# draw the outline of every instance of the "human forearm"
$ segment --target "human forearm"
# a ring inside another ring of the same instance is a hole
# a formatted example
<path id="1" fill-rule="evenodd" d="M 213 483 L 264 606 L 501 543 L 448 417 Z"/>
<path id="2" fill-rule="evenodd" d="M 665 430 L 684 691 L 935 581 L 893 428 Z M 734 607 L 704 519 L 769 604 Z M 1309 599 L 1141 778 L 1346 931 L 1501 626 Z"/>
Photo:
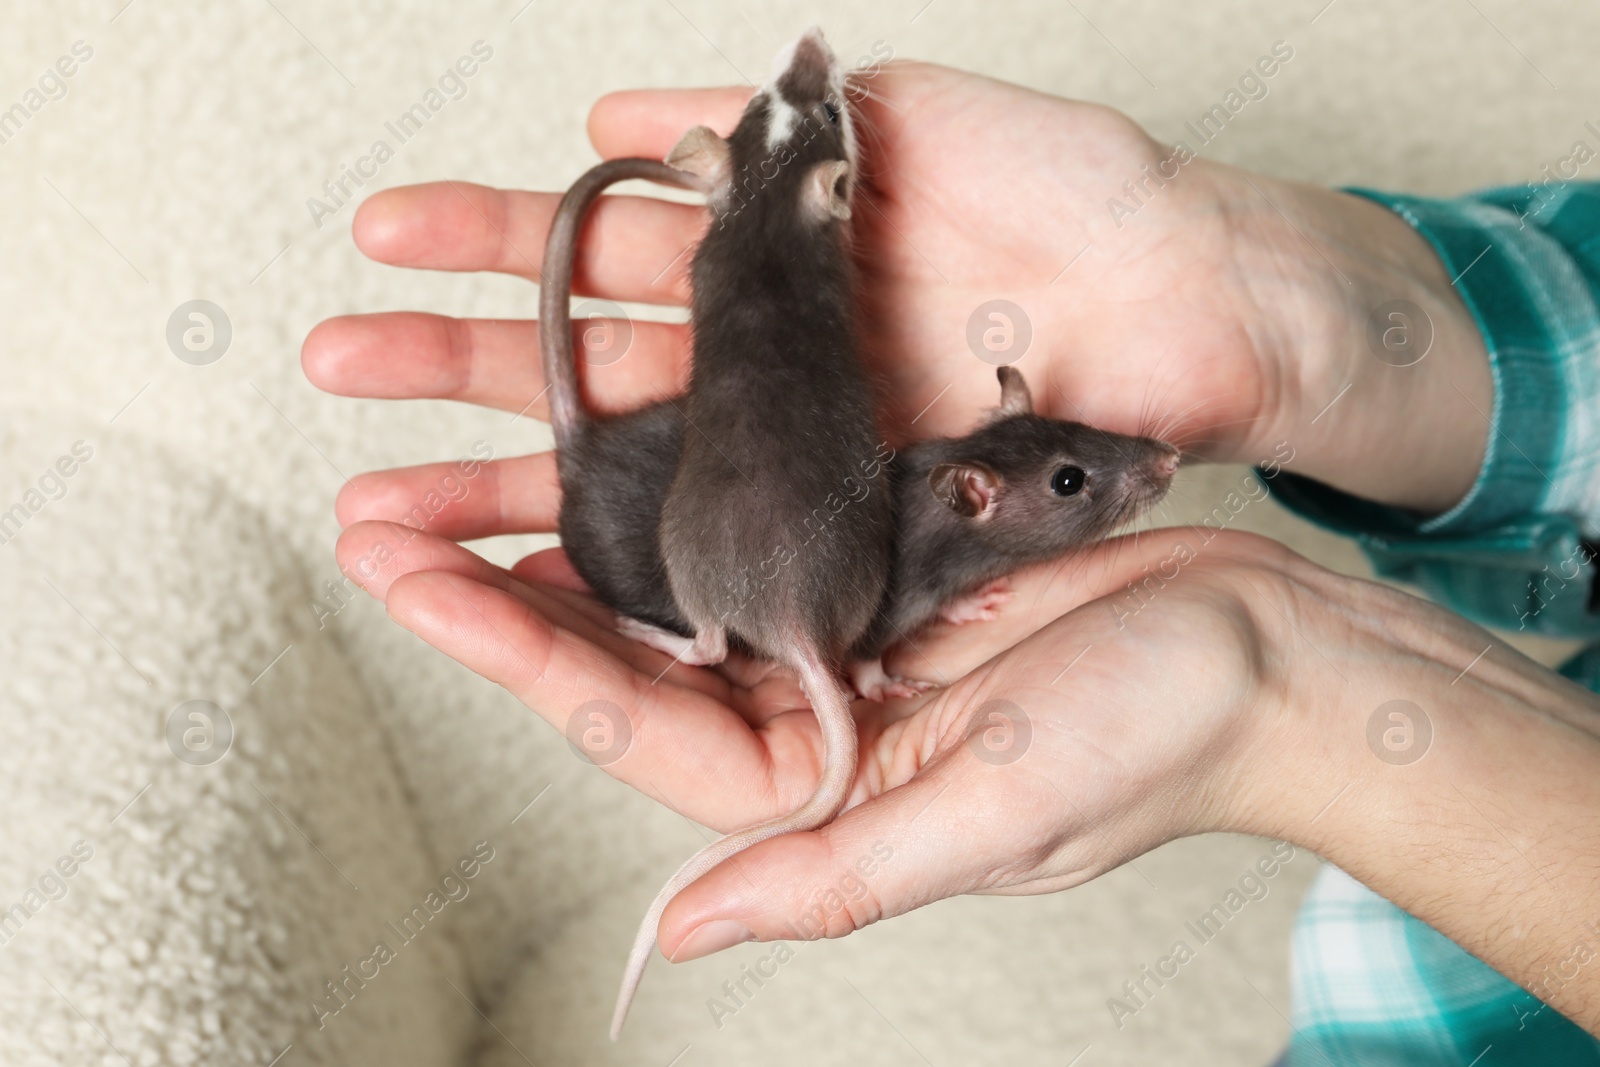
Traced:
<path id="1" fill-rule="evenodd" d="M 1367 499 L 1431 515 L 1446 511 L 1466 495 L 1482 465 L 1495 393 L 1483 337 L 1435 251 L 1396 214 L 1370 201 L 1329 189 L 1216 167 L 1215 180 L 1234 187 L 1222 200 L 1235 215 L 1242 283 L 1255 301 L 1263 322 L 1275 322 L 1286 364 L 1274 416 L 1251 433 L 1253 450 L 1240 458 L 1254 462 L 1285 441 L 1295 450 L 1290 470 Z"/>
<path id="2" fill-rule="evenodd" d="M 1243 818 L 1259 832 L 1286 837 L 1319 853 L 1456 941 L 1590 1031 L 1600 1028 L 1600 701 L 1491 639 L 1483 631 L 1430 607 L 1366 583 L 1351 583 L 1335 596 L 1347 610 L 1301 623 L 1328 660 L 1307 649 L 1308 676 L 1255 749 L 1260 775 L 1253 774 Z"/>

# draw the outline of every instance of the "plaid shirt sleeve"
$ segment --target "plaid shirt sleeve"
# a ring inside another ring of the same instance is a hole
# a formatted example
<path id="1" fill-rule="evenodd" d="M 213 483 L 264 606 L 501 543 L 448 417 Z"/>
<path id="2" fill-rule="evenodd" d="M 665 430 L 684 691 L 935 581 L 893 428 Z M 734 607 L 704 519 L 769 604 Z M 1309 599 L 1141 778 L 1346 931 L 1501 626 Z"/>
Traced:
<path id="1" fill-rule="evenodd" d="M 1590 1067 L 1600 1063 L 1600 1043 L 1567 1019 L 1426 924 L 1376 894 L 1333 866 L 1325 866 L 1314 882 L 1296 922 L 1292 944 L 1292 1038 L 1278 1067 Z M 1579 968 L 1600 943 L 1600 930 L 1576 944 L 1566 962 Z M 1560 961 L 1535 981 L 1554 989 L 1563 979 Z"/>
<path id="2" fill-rule="evenodd" d="M 1484 465 L 1466 497 L 1450 511 L 1432 518 L 1362 500 L 1286 472 L 1269 482 L 1277 499 L 1310 520 L 1357 539 L 1381 575 L 1419 585 L 1433 597 L 1484 624 L 1561 636 L 1600 636 L 1600 605 L 1595 594 L 1596 553 L 1600 550 L 1600 183 L 1570 183 L 1554 191 L 1523 185 L 1445 201 L 1351 189 L 1395 211 L 1429 241 L 1447 268 L 1486 342 L 1495 391 Z"/>
<path id="3" fill-rule="evenodd" d="M 1416 583 L 1437 599 L 1486 624 L 1563 636 L 1600 636 L 1595 574 L 1600 543 L 1600 183 L 1570 183 L 1555 189 L 1522 185 L 1443 202 L 1353 189 L 1396 212 L 1433 244 L 1486 341 L 1496 391 L 1485 462 L 1470 493 L 1449 512 L 1430 519 L 1362 500 L 1284 473 L 1269 483 L 1282 502 L 1317 523 L 1358 539 L 1381 575 Z M 1293 1033 L 1282 1067 L 1445 1065 L 1492 1067 L 1600 1065 L 1600 1042 L 1427 925 L 1330 866 L 1316 880 L 1297 920 L 1292 949 Z M 1600 643 L 1565 664 L 1561 673 L 1600 692 Z M 1574 959 L 1600 954 L 1599 928 L 1573 947 Z M 1533 983 L 1542 992 L 1565 977 L 1548 973 Z"/>

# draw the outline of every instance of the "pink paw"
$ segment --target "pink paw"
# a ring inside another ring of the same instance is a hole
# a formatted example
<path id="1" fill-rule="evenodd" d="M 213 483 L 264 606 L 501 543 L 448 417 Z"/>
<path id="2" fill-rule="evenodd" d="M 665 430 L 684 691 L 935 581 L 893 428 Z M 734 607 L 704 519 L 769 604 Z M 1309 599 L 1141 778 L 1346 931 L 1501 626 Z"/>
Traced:
<path id="1" fill-rule="evenodd" d="M 938 687 L 937 683 L 926 681 L 888 676 L 888 680 L 882 690 L 883 696 L 877 699 L 898 698 L 909 698 L 914 697 Z"/>
<path id="2" fill-rule="evenodd" d="M 677 659 L 685 655 L 693 645 L 693 640 L 636 618 L 618 615 L 616 625 L 617 631 L 624 636 Z"/>
<path id="3" fill-rule="evenodd" d="M 673 657 L 677 662 L 692 666 L 714 666 L 726 660 L 727 652 L 725 636 L 722 631 L 705 631 L 695 638 L 685 637 L 636 618 L 618 615 L 616 628 L 620 634 Z"/>
<path id="4" fill-rule="evenodd" d="M 956 625 L 979 621 L 991 621 L 999 617 L 999 609 L 1012 599 L 1013 591 L 1008 578 L 999 578 L 983 586 L 974 592 L 950 601 L 941 608 L 939 616 L 943 621 Z"/>
<path id="5" fill-rule="evenodd" d="M 858 695 L 865 699 L 877 701 L 894 698 L 911 698 L 936 687 L 936 683 L 898 678 L 887 674 L 880 659 L 852 664 L 849 671 L 852 683 Z"/>

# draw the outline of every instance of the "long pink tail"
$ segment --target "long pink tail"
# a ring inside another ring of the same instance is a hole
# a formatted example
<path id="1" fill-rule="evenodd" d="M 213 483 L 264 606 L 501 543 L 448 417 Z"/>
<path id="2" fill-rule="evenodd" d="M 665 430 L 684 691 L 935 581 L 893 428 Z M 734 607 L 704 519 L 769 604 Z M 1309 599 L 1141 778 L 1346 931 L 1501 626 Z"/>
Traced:
<path id="1" fill-rule="evenodd" d="M 824 745 L 823 775 L 811 797 L 794 813 L 729 834 L 699 851 L 678 869 L 656 896 L 644 918 L 631 950 L 609 1032 L 613 1042 L 619 1037 L 632 1000 L 656 944 L 657 929 L 667 904 L 683 889 L 727 859 L 760 842 L 783 834 L 812 830 L 830 821 L 843 807 L 855 778 L 857 765 L 857 734 L 847 692 L 814 652 L 795 665 L 802 686 L 818 718 Z"/>

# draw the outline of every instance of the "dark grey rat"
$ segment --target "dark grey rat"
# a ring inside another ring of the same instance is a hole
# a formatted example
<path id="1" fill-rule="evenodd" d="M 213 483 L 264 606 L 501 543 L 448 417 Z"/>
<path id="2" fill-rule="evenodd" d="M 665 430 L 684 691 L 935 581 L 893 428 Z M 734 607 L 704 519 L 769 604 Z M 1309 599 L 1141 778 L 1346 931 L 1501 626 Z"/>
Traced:
<path id="1" fill-rule="evenodd" d="M 1012 366 L 998 367 L 1002 403 L 988 424 L 962 437 L 927 440 L 902 451 L 891 466 L 895 535 L 889 585 L 873 624 L 851 649 L 856 690 L 866 696 L 903 693 L 903 686 L 883 673 L 879 659 L 891 644 L 911 636 L 938 615 L 956 623 L 986 616 L 994 581 L 1026 565 L 1054 559 L 1075 547 L 1093 544 L 1164 497 L 1181 459 L 1178 449 L 1155 439 L 1110 433 L 1082 424 L 1037 415 L 1024 376 Z"/>
<path id="2" fill-rule="evenodd" d="M 694 175 L 653 159 L 625 158 L 597 164 L 567 191 L 553 218 L 544 256 L 540 297 L 540 342 L 562 497 L 558 528 L 563 547 L 577 572 L 605 603 L 621 614 L 624 631 L 667 632 L 685 637 L 693 635 L 669 588 L 658 542 L 660 516 L 667 489 L 676 473 L 684 423 L 680 399 L 661 401 L 622 415 L 602 416 L 587 413 L 579 392 L 569 307 L 578 233 L 591 203 L 612 183 L 639 178 L 704 191 L 707 183 Z"/>
<path id="3" fill-rule="evenodd" d="M 678 467 L 663 508 L 660 539 L 670 586 L 696 637 L 680 658 L 696 665 L 720 662 L 731 634 L 760 655 L 796 668 L 819 715 L 848 718 L 841 685 L 822 683 L 870 621 L 882 594 L 889 561 L 890 509 L 869 379 L 857 351 L 853 275 L 843 224 L 848 220 L 852 146 L 840 67 L 818 33 L 811 29 L 780 55 L 773 78 L 750 101 L 726 142 L 704 127 L 690 132 L 668 161 L 693 168 L 710 182 L 714 224 L 695 252 L 692 275 L 693 368 L 683 410 L 687 426 Z"/>
<path id="4" fill-rule="evenodd" d="M 856 773 L 856 730 L 841 673 L 846 653 L 874 619 L 888 577 L 892 513 L 870 383 L 858 351 L 853 269 L 847 239 L 854 147 L 841 67 L 815 27 L 780 54 L 768 83 L 752 97 L 727 141 L 703 126 L 689 132 L 667 160 L 707 179 L 715 221 L 695 252 L 692 269 L 693 360 L 680 459 L 664 503 L 659 536 L 669 587 L 696 636 L 676 653 L 682 662 L 705 665 L 724 660 L 731 636 L 759 656 L 793 668 L 822 729 L 823 772 L 812 796 L 795 811 L 723 837 L 694 855 L 670 878 L 649 908 L 633 947 L 611 1029 L 615 1038 L 653 946 L 660 917 L 673 896 L 729 857 L 765 839 L 826 824 L 844 804 Z"/>
<path id="5" fill-rule="evenodd" d="M 923 442 L 892 461 L 892 487 L 899 530 L 888 586 L 850 652 L 876 665 L 882 649 L 964 595 L 1025 563 L 1046 559 L 1106 533 L 1164 492 L 1177 456 L 1169 446 L 1032 415 L 1025 382 L 1015 370 L 1002 368 L 1002 407 L 995 420 L 967 438 Z M 560 523 L 563 545 L 578 572 L 621 617 L 621 630 L 680 656 L 694 632 L 667 579 L 656 530 L 682 446 L 686 400 L 669 400 L 617 417 L 587 415 L 578 392 L 568 305 L 576 235 L 587 207 L 610 183 L 636 177 L 707 191 L 720 214 L 744 212 L 748 198 L 771 190 L 748 177 L 766 168 L 735 170 L 710 131 L 695 130 L 668 157 L 701 168 L 703 176 L 650 160 L 614 160 L 595 167 L 575 184 L 559 206 L 546 250 L 541 301 L 541 339 L 563 495 Z M 652 947 L 661 912 L 676 892 L 732 854 L 761 839 L 825 823 L 839 806 L 824 796 L 789 817 L 733 834 L 693 857 L 658 895 L 637 937 L 611 1030 L 615 1038 Z M 800 523 L 799 548 L 759 561 L 757 579 L 793 563 L 841 512 L 884 493 L 878 472 L 893 452 L 879 441 L 845 476 Z M 769 118 L 789 127 L 840 122 L 849 142 L 841 95 L 835 94 L 819 116 L 785 118 L 787 105 L 764 104 Z M 751 413 L 772 427 L 801 396 L 787 392 Z M 846 790 L 854 773 L 854 728 L 841 692 L 851 766 L 833 779 Z M 894 692 L 880 671 L 863 666 L 864 693 Z M 848 170 L 838 172 L 829 188 L 802 190 L 801 196 L 826 193 L 829 214 L 841 210 L 831 199 Z M 782 166 L 801 161 L 781 141 L 766 164 Z M 716 185 L 719 170 L 747 175 L 737 189 Z M 808 427 L 798 426 L 786 455 L 807 445 Z M 842 387 L 855 397 L 870 396 L 864 376 Z M 836 573 L 808 577 L 824 598 Z"/>

